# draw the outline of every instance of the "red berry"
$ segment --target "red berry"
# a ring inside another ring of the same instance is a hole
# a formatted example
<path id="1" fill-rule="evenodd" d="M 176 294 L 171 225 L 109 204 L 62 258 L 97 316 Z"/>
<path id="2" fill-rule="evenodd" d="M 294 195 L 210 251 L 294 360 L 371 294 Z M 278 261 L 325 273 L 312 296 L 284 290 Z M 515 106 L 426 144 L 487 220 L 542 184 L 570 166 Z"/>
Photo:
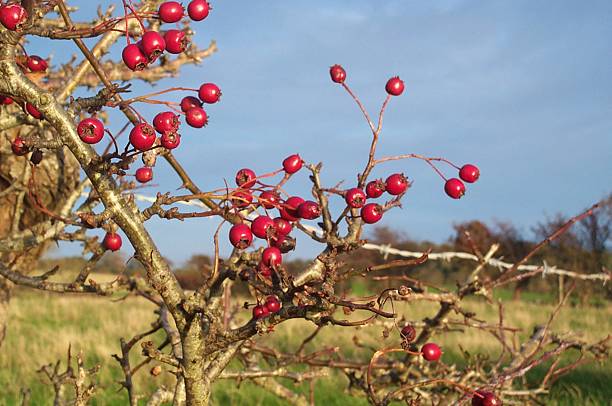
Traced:
<path id="1" fill-rule="evenodd" d="M 48 66 L 47 62 L 42 58 L 38 56 L 34 55 L 33 56 L 29 56 L 26 63 L 31 72 L 43 72 L 47 70 Z"/>
<path id="2" fill-rule="evenodd" d="M 186 112 L 193 108 L 198 107 L 202 107 L 202 103 L 198 98 L 191 96 L 185 96 L 181 101 L 180 105 L 182 112 Z"/>
<path id="3" fill-rule="evenodd" d="M 293 174 L 300 170 L 302 168 L 303 162 L 301 158 L 298 154 L 294 154 L 284 159 L 282 164 L 283 166 L 284 171 L 289 174 Z"/>
<path id="4" fill-rule="evenodd" d="M 181 137 L 178 133 L 174 132 L 164 132 L 160 138 L 161 144 L 165 149 L 171 150 L 176 148 L 180 145 Z"/>
<path id="5" fill-rule="evenodd" d="M 416 336 L 416 329 L 411 325 L 406 325 L 401 329 L 400 334 L 403 339 L 407 342 L 411 342 L 415 340 Z"/>
<path id="6" fill-rule="evenodd" d="M 244 208 L 249 206 L 252 202 L 253 198 L 252 194 L 248 191 L 238 191 L 233 194 L 233 196 L 232 201 L 233 205 L 239 208 Z"/>
<path id="7" fill-rule="evenodd" d="M 255 185 L 256 181 L 256 175 L 254 171 L 248 168 L 243 168 L 237 172 L 235 179 L 236 184 L 240 187 L 247 189 Z"/>
<path id="8" fill-rule="evenodd" d="M 264 278 L 268 279 L 271 278 L 272 274 L 272 269 L 266 265 L 262 262 L 259 262 L 257 269 L 258 274 Z"/>
<path id="9" fill-rule="evenodd" d="M 140 123 L 133 128 L 130 133 L 129 139 L 131 144 L 137 149 L 141 151 L 145 151 L 151 148 L 155 142 L 156 138 L 155 131 L 153 127 L 146 123 Z"/>
<path id="10" fill-rule="evenodd" d="M 297 196 L 289 197 L 279 209 L 280 214 L 283 219 L 290 221 L 297 221 L 299 218 L 298 212 L 298 208 L 305 200 Z"/>
<path id="11" fill-rule="evenodd" d="M 257 320 L 258 319 L 264 318 L 268 316 L 269 315 L 269 311 L 267 307 L 263 305 L 257 305 L 252 309 L 253 318 Z"/>
<path id="12" fill-rule="evenodd" d="M 373 203 L 369 203 L 362 207 L 361 212 L 361 217 L 364 222 L 368 224 L 372 224 L 378 222 L 382 218 L 383 214 L 383 208 L 379 204 Z"/>
<path id="13" fill-rule="evenodd" d="M 26 102 L 25 107 L 25 111 L 30 115 L 36 119 L 42 120 L 43 119 L 43 115 L 42 114 L 35 106 L 30 103 Z"/>
<path id="14" fill-rule="evenodd" d="M 264 191 L 259 195 L 259 199 L 258 200 L 260 204 L 261 205 L 265 208 L 267 209 L 271 209 L 278 206 L 280 202 L 280 197 L 277 192 L 271 191 Z"/>
<path id="15" fill-rule="evenodd" d="M 346 72 L 342 66 L 337 64 L 330 67 L 330 75 L 333 82 L 338 83 L 342 83 L 345 81 L 346 77 Z"/>
<path id="16" fill-rule="evenodd" d="M 370 181 L 366 186 L 366 193 L 368 198 L 377 198 L 381 196 L 385 191 L 386 190 L 386 186 L 385 182 L 382 181 L 382 179 L 376 179 L 378 180 Z"/>
<path id="17" fill-rule="evenodd" d="M 266 216 L 259 216 L 252 222 L 251 226 L 251 230 L 253 234 L 259 238 L 266 239 L 275 229 L 275 223 L 270 217 Z"/>
<path id="18" fill-rule="evenodd" d="M 364 206 L 366 201 L 366 194 L 362 189 L 358 188 L 353 188 L 346 191 L 344 196 L 346 202 L 349 207 L 354 208 L 360 208 Z"/>
<path id="19" fill-rule="evenodd" d="M 196 128 L 201 128 L 205 126 L 208 122 L 208 118 L 205 110 L 200 107 L 193 107 L 186 112 L 186 121 L 189 126 Z"/>
<path id="20" fill-rule="evenodd" d="M 479 179 L 480 173 L 479 168 L 474 165 L 470 164 L 465 164 L 467 165 L 462 166 L 459 172 L 459 175 L 462 180 L 469 183 L 473 183 L 477 181 Z"/>
<path id="21" fill-rule="evenodd" d="M 177 2 L 173 1 L 168 1 L 161 4 L 158 10 L 158 13 L 161 20 L 166 23 L 171 23 L 178 22 L 182 18 L 184 14 L 184 10 L 181 4 Z"/>
<path id="22" fill-rule="evenodd" d="M 265 305 L 267 309 L 268 309 L 270 313 L 277 313 L 281 308 L 281 304 L 275 296 L 269 296 L 266 300 Z"/>
<path id="23" fill-rule="evenodd" d="M 205 0 L 192 0 L 188 6 L 188 13 L 190 18 L 195 21 L 199 21 L 203 20 L 208 16 L 211 9 L 210 4 Z"/>
<path id="24" fill-rule="evenodd" d="M 452 178 L 447 180 L 444 187 L 446 194 L 450 197 L 454 199 L 460 199 L 465 193 L 465 186 L 462 181 L 456 178 Z"/>
<path id="25" fill-rule="evenodd" d="M 274 268 L 280 266 L 282 263 L 282 254 L 280 250 L 276 247 L 268 247 L 263 250 L 261 262 L 262 260 L 263 264 Z"/>
<path id="26" fill-rule="evenodd" d="M 18 156 L 22 156 L 28 153 L 29 149 L 25 144 L 24 140 L 20 137 L 16 137 L 12 142 L 11 144 L 11 148 L 13 153 Z"/>
<path id="27" fill-rule="evenodd" d="M 318 218 L 321 214 L 321 209 L 318 203 L 311 201 L 305 201 L 298 206 L 298 216 L 301 218 L 311 220 Z"/>
<path id="28" fill-rule="evenodd" d="M 385 183 L 385 189 L 389 194 L 394 195 L 399 195 L 403 193 L 407 190 L 409 186 L 409 182 L 403 174 L 398 173 L 390 175 L 386 180 Z"/>
<path id="29" fill-rule="evenodd" d="M 113 233 L 107 233 L 104 238 L 103 241 L 103 245 L 107 250 L 116 251 L 120 249 L 122 245 L 122 240 L 119 234 Z"/>
<path id="30" fill-rule="evenodd" d="M 296 243 L 295 239 L 287 235 L 274 235 L 270 240 L 272 246 L 280 249 L 282 253 L 287 253 L 295 249 Z"/>
<path id="31" fill-rule="evenodd" d="M 37 149 L 33 151 L 31 156 L 30 158 L 30 162 L 31 162 L 35 165 L 37 165 L 42 161 L 43 157 L 43 152 L 39 149 Z"/>
<path id="32" fill-rule="evenodd" d="M 388 94 L 394 96 L 398 96 L 402 94 L 404 90 L 404 83 L 400 78 L 396 76 L 397 77 L 393 77 L 387 81 L 386 86 L 385 88 Z"/>
<path id="33" fill-rule="evenodd" d="M 439 346 L 434 343 L 426 343 L 421 349 L 421 354 L 424 359 L 428 361 L 437 361 L 441 358 L 442 352 Z"/>
<path id="34" fill-rule="evenodd" d="M 77 132 L 82 141 L 88 144 L 96 144 L 103 138 L 104 134 L 104 126 L 102 122 L 96 118 L 90 117 L 84 119 L 80 121 L 77 127 Z"/>
<path id="35" fill-rule="evenodd" d="M 177 115 L 170 111 L 165 111 L 158 114 L 154 117 L 153 124 L 157 132 L 161 134 L 168 132 L 172 132 L 177 130 L 179 125 L 179 121 Z"/>
<path id="36" fill-rule="evenodd" d="M 218 86 L 212 83 L 205 83 L 200 86 L 198 94 L 199 98 L 205 103 L 212 104 L 218 102 L 222 94 Z"/>
<path id="37" fill-rule="evenodd" d="M 153 173 L 152 168 L 148 167 L 141 167 L 136 170 L 135 175 L 137 181 L 141 183 L 146 183 L 152 180 L 153 176 Z"/>
<path id="38" fill-rule="evenodd" d="M 275 229 L 277 234 L 280 235 L 289 235 L 293 228 L 290 222 L 281 217 L 276 217 L 278 218 L 274 218 Z"/>
<path id="39" fill-rule="evenodd" d="M 12 98 L 8 97 L 9 96 L 0 95 L 0 104 L 3 105 L 9 105 L 13 103 L 14 102 Z"/>
<path id="40" fill-rule="evenodd" d="M 14 31 L 20 29 L 22 24 L 27 20 L 28 14 L 26 10 L 19 4 L 8 4 L 0 7 L 0 23 L 9 30 Z"/>
<path id="41" fill-rule="evenodd" d="M 166 45 L 165 41 L 162 35 L 155 31 L 148 31 L 143 34 L 140 43 L 141 50 L 149 62 L 153 61 L 163 53 L 165 49 Z"/>
<path id="42" fill-rule="evenodd" d="M 474 406 L 500 406 L 504 403 L 493 393 L 488 391 L 479 390 L 473 395 L 471 405 Z"/>
<path id="43" fill-rule="evenodd" d="M 147 58 L 138 45 L 134 44 L 129 44 L 123 49 L 122 54 L 122 58 L 125 64 L 130 70 L 135 71 L 140 71 L 146 68 L 148 62 Z"/>
<path id="44" fill-rule="evenodd" d="M 230 230 L 229 237 L 231 244 L 235 247 L 239 249 L 244 249 L 251 245 L 253 238 L 251 230 L 246 224 L 235 224 Z"/>
<path id="45" fill-rule="evenodd" d="M 172 29 L 165 32 L 164 38 L 166 45 L 166 51 L 173 54 L 179 54 L 183 52 L 187 47 L 189 43 L 189 40 L 186 36 L 185 32 L 176 29 Z"/>

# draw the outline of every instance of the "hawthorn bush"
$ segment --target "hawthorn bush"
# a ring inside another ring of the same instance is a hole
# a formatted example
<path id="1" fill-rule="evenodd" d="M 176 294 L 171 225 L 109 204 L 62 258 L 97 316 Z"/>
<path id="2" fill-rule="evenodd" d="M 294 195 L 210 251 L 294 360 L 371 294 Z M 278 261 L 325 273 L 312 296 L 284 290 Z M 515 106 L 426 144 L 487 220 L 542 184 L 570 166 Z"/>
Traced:
<path id="1" fill-rule="evenodd" d="M 1 174 L 0 317 L 5 318 L 12 284 L 61 294 L 140 295 L 157 306 L 149 331 L 127 332 L 114 357 L 125 375 L 121 384 L 131 405 L 145 396 L 149 403 L 209 404 L 213 382 L 221 378 L 252 381 L 293 404 L 308 404 L 307 397 L 279 383 L 280 377 L 299 382 L 320 378 L 323 370 L 334 369 L 346 374 L 352 388 L 359 390 L 374 404 L 409 403 L 500 405 L 504 398 L 526 402 L 544 394 L 555 379 L 587 360 L 605 357 L 607 338 L 595 343 L 585 343 L 573 335 L 558 335 L 549 329 L 558 309 L 551 316 L 550 321 L 519 346 L 516 328 L 505 325 L 501 303 L 499 323 L 490 325 L 462 307 L 462 300 L 475 294 L 490 299 L 492 290 L 544 272 L 543 266 L 525 273 L 520 269 L 538 249 L 555 239 L 573 223 L 590 215 L 598 205 L 565 223 L 519 261 L 486 280 L 479 277 L 496 252 L 495 244 L 485 253 L 473 250 L 479 262 L 467 279 L 453 291 L 430 286 L 405 275 L 404 270 L 429 260 L 427 251 L 415 259 L 398 260 L 364 268 L 345 267 L 343 257 L 364 245 L 363 229 L 384 220 L 385 212 L 397 209 L 412 183 L 401 173 L 388 173 L 387 179 L 371 179 L 372 169 L 389 161 L 422 160 L 443 179 L 441 191 L 458 200 L 480 176 L 478 166 L 410 153 L 394 156 L 377 156 L 385 110 L 405 92 L 405 82 L 396 75 L 380 86 L 384 101 L 374 120 L 348 85 L 350 76 L 340 64 L 329 68 L 330 84 L 347 93 L 361 111 L 371 132 L 371 145 L 363 166 L 346 187 L 322 185 L 320 164 L 307 162 L 297 153 L 281 159 L 263 175 L 245 167 L 235 174 L 235 184 L 203 192 L 171 152 L 196 141 L 179 135 L 189 127 L 205 130 L 211 105 L 222 105 L 222 83 L 193 83 L 191 88 L 170 88 L 128 98 L 124 97 L 132 80 L 154 83 L 169 75 L 178 75 L 182 65 L 198 62 L 215 51 L 215 43 L 202 50 L 190 41 L 190 24 L 204 24 L 215 15 L 207 0 L 191 0 L 186 7 L 176 1 L 122 1 L 117 9 L 99 10 L 92 21 L 72 21 L 73 9 L 63 0 L 4 1 L 0 9 Z M 147 230 L 147 222 L 154 217 L 183 220 L 203 217 L 220 224 L 210 240 L 213 263 L 191 280 L 192 290 L 182 288 L 169 264 Z M 380 326 L 380 334 L 395 344 L 373 349 L 368 361 L 340 357 L 332 346 L 306 353 L 305 347 L 322 329 L 371 325 Z M 468 355 L 464 364 L 445 364 L 436 337 L 458 327 L 481 330 L 500 342 L 501 354 L 497 359 Z M 66 372 L 46 365 L 41 370 L 53 384 L 57 400 L 69 395 L 74 404 L 85 404 L 95 393 L 96 366 L 86 367 L 79 353 L 74 368 L 70 351 Z M 81 243 L 89 259 L 75 278 L 58 282 L 62 269 L 55 268 L 36 276 L 29 271 L 50 243 L 60 240 Z M 97 283 L 89 273 L 106 252 L 122 250 L 129 243 L 145 274 L 123 274 L 109 283 Z M 265 338 L 279 324 L 299 317 L 317 326 L 293 353 L 265 346 Z M 158 165 L 170 165 L 185 189 L 179 193 L 160 192 L 148 207 L 135 204 L 136 188 L 154 179 Z M 55 67 L 42 56 L 27 53 L 31 41 L 72 41 L 83 57 Z M 322 245 L 321 253 L 301 269 L 288 272 L 282 257 L 297 247 L 295 233 L 301 233 Z M 173 388 L 160 387 L 153 393 L 142 393 L 132 381 L 149 363 L 151 376 L 158 376 L 164 367 L 175 375 Z M 351 278 L 373 277 L 382 270 L 387 287 L 374 296 L 356 297 L 338 286 L 349 287 Z M 435 316 L 418 321 L 395 312 L 394 302 L 431 301 Z M 313 187 L 293 197 L 284 192 L 284 185 L 306 171 Z M 552 360 L 540 385 L 530 387 L 523 378 L 529 369 Z M 122 128 L 106 119 L 113 108 L 121 112 L 130 123 Z M 220 258 L 219 240 L 227 238 L 234 248 L 228 258 Z M 154 117 L 145 117 L 138 109 L 144 102 L 159 108 Z M 576 279 L 607 281 L 610 275 L 569 274 Z M 140 350 L 145 360 L 135 366 L 129 355 Z M 122 44 L 121 58 L 107 51 L 116 43 Z M 344 202 L 339 213 L 332 209 L 331 200 Z M 573 361 L 563 364 L 560 357 L 569 352 Z M 93 48 L 85 44 L 85 38 L 97 40 Z M 101 242 L 92 230 L 104 230 Z M 460 317 L 460 321 L 448 319 L 452 313 Z M 74 97 L 77 90 L 88 95 Z"/>

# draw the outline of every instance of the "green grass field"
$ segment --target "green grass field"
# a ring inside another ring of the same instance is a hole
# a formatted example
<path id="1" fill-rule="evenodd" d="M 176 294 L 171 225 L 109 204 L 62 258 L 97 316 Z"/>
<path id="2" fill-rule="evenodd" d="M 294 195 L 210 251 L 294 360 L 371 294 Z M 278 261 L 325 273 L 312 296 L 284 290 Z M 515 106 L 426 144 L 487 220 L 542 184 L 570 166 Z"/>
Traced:
<path id="1" fill-rule="evenodd" d="M 116 382 L 122 377 L 118 364 L 111 358 L 111 354 L 119 352 L 119 338 L 129 333 L 144 330 L 154 319 L 151 305 L 141 299 L 129 298 L 121 302 L 114 302 L 108 298 L 76 296 L 62 296 L 19 290 L 13 300 L 8 335 L 0 350 L 0 404 L 18 405 L 20 389 L 28 387 L 32 392 L 32 405 L 52 405 L 52 388 L 44 384 L 45 378 L 36 372 L 42 365 L 64 359 L 69 343 L 75 351 L 83 350 L 87 366 L 99 363 L 102 367 L 97 379 L 99 388 L 93 405 L 122 405 L 126 403 L 126 395 Z M 607 362 L 602 365 L 592 364 L 584 366 L 561 379 L 554 387 L 546 405 L 609 405 L 612 399 L 612 366 Z M 586 340 L 600 339 L 610 333 L 612 322 L 612 305 L 600 307 L 568 307 L 563 310 L 553 327 L 558 331 L 576 331 Z M 392 345 L 397 342 L 397 336 L 382 340 L 380 327 L 366 327 L 358 329 L 325 328 L 309 348 L 321 347 L 324 343 L 342 348 L 343 355 L 366 358 L 371 352 L 355 348 L 352 337 L 356 334 L 363 343 L 379 347 Z M 224 381 L 217 384 L 214 394 L 215 404 L 232 405 L 282 405 L 286 403 L 256 386 L 245 381 L 238 389 L 234 382 Z M 449 362 L 458 361 L 457 344 L 472 352 L 480 351 L 494 355 L 498 350 L 495 342 L 481 333 L 475 332 L 466 334 L 453 334 L 435 338 L 445 349 L 443 360 Z M 366 400 L 346 393 L 346 379 L 340 375 L 333 374 L 316 382 L 316 405 L 367 405 Z M 552 306 L 539 303 L 507 303 L 509 325 L 522 328 L 526 337 L 535 324 L 545 322 Z M 277 327 L 274 333 L 261 338 L 266 344 L 289 350 L 294 349 L 313 328 L 311 324 L 301 321 L 292 321 Z M 134 380 L 140 394 L 149 395 L 157 385 L 170 384 L 171 376 L 167 371 L 155 378 L 148 374 L 148 367 Z M 436 308 L 432 304 L 401 305 L 400 311 L 414 319 L 433 314 Z M 495 321 L 497 316 L 495 308 L 475 300 L 465 306 L 486 320 Z M 528 375 L 528 380 L 535 382 L 545 371 L 541 367 Z M 143 358 L 135 350 L 134 363 Z M 306 384 L 297 389 L 307 392 Z"/>

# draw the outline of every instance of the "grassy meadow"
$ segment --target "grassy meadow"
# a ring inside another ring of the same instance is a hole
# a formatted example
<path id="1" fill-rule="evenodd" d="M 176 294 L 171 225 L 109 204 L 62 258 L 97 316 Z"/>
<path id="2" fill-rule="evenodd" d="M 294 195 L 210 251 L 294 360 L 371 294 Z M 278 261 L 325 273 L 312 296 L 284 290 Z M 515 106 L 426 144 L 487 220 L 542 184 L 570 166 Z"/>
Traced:
<path id="1" fill-rule="evenodd" d="M 0 405 L 18 405 L 21 388 L 30 388 L 32 405 L 52 405 L 52 388 L 45 384 L 46 377 L 36 371 L 43 365 L 62 359 L 64 368 L 67 346 L 72 344 L 73 352 L 83 351 L 87 367 L 99 363 L 102 367 L 97 377 L 98 389 L 93 405 L 122 405 L 126 403 L 126 394 L 116 382 L 122 378 L 119 366 L 110 355 L 119 352 L 119 339 L 127 334 L 144 330 L 154 319 L 152 306 L 143 299 L 129 298 L 122 301 L 114 301 L 109 298 L 78 296 L 60 296 L 19 289 L 12 301 L 8 334 L 0 350 Z M 607 361 L 604 365 L 591 364 L 586 365 L 566 376 L 555 385 L 546 405 L 608 405 L 612 399 L 612 365 Z M 585 340 L 597 340 L 610 333 L 612 324 L 612 305 L 594 307 L 565 307 L 554 325 L 555 331 L 577 331 Z M 372 352 L 354 346 L 353 335 L 357 335 L 363 344 L 379 347 L 397 344 L 397 335 L 383 340 L 380 327 L 326 328 L 307 348 L 321 347 L 324 343 L 340 347 L 345 356 L 367 358 Z M 224 381 L 217 384 L 214 394 L 215 404 L 232 405 L 282 405 L 286 403 L 247 381 L 238 388 L 234 382 Z M 452 362 L 459 359 L 458 344 L 472 352 L 480 351 L 494 355 L 500 348 L 486 335 L 476 331 L 465 334 L 453 333 L 435 339 L 444 347 L 443 361 Z M 522 337 L 528 335 L 534 325 L 545 322 L 553 305 L 535 301 L 518 303 L 506 301 L 508 325 L 523 329 Z M 366 399 L 351 396 L 345 389 L 347 381 L 342 375 L 333 374 L 317 381 L 315 394 L 316 404 L 327 405 L 367 405 Z M 303 321 L 292 321 L 276 327 L 275 333 L 259 338 L 268 345 L 283 349 L 295 349 L 303 338 L 313 331 L 313 325 Z M 136 376 L 135 384 L 140 394 L 149 395 L 156 386 L 171 383 L 171 375 L 165 371 L 155 379 L 148 372 L 151 364 Z M 436 312 L 433 304 L 398 305 L 399 312 L 414 320 Z M 466 308 L 475 311 L 485 320 L 495 323 L 497 316 L 495 307 L 474 299 L 466 304 Z M 540 368 L 528 374 L 528 380 L 535 381 L 545 372 Z M 134 363 L 142 359 L 137 348 L 134 352 Z M 306 394 L 307 384 L 297 388 Z M 156 336 L 153 341 L 159 342 L 162 336 Z"/>

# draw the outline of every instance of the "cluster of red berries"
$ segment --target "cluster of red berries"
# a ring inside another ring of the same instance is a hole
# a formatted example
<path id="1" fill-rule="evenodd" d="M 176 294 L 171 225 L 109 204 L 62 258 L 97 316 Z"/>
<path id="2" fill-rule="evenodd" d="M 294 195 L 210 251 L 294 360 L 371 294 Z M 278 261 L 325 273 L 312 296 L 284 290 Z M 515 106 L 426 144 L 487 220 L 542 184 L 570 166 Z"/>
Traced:
<path id="1" fill-rule="evenodd" d="M 8 4 L 0 6 L 0 23 L 7 29 L 11 31 L 15 31 L 19 30 L 28 18 L 28 14 L 24 7 L 19 4 L 13 3 L 15 4 Z"/>
<path id="2" fill-rule="evenodd" d="M 179 54 L 185 51 L 189 43 L 189 41 L 184 31 L 174 29 L 170 29 L 162 36 L 159 32 L 150 30 L 145 32 L 139 41 L 135 44 L 127 44 L 122 53 L 122 58 L 126 66 L 133 71 L 139 71 L 144 69 L 166 51 L 172 54 Z M 184 16 L 185 10 L 179 2 L 173 1 L 166 1 L 159 6 L 158 12 L 158 16 L 161 21 L 165 23 L 175 23 L 181 20 Z M 207 17 L 211 9 L 209 3 L 205 0 L 193 0 L 188 5 L 187 12 L 190 18 L 194 21 L 201 21 Z"/>
<path id="3" fill-rule="evenodd" d="M 266 215 L 261 215 L 252 220 L 250 226 L 244 223 L 236 224 L 230 229 L 229 236 L 230 244 L 239 249 L 246 249 L 252 244 L 254 236 L 267 241 L 269 246 L 263 250 L 261 260 L 258 266 L 258 271 L 261 276 L 268 278 L 272 276 L 272 269 L 279 267 L 282 263 L 282 254 L 293 249 L 292 239 L 289 235 L 293 228 L 292 223 L 301 219 L 314 220 L 322 214 L 318 203 L 310 200 L 305 200 L 298 196 L 292 196 L 283 201 L 276 190 L 263 188 L 254 204 L 253 189 L 257 182 L 257 177 L 254 171 L 248 168 L 243 168 L 237 172 L 235 179 L 238 189 L 232 195 L 231 203 L 235 208 L 243 209 L 252 205 L 258 205 L 267 210 L 278 209 L 279 216 L 273 218 Z M 294 174 L 302 168 L 303 162 L 299 155 L 295 154 L 286 158 L 283 162 L 283 169 L 286 174 Z"/>
<path id="4" fill-rule="evenodd" d="M 254 319 L 258 320 L 267 317 L 272 314 L 274 314 L 280 311 L 282 307 L 281 303 L 277 297 L 273 295 L 268 296 L 263 304 L 259 304 L 253 307 L 252 314 Z"/>
<path id="5" fill-rule="evenodd" d="M 382 218 L 384 210 L 380 204 L 374 203 L 366 203 L 368 198 L 377 198 L 381 196 L 386 192 L 393 196 L 404 194 L 410 186 L 408 179 L 401 173 L 396 173 L 391 175 L 384 181 L 380 179 L 369 182 L 366 186 L 365 191 L 360 188 L 351 188 L 344 193 L 345 202 L 350 208 L 357 209 L 361 209 L 361 218 L 367 224 L 372 224 L 377 222 Z"/>
<path id="6" fill-rule="evenodd" d="M 156 133 L 160 133 L 159 144 L 169 150 L 175 149 L 180 145 L 181 137 L 178 131 L 180 125 L 179 116 L 172 111 L 163 111 L 154 117 L 152 125 L 144 121 L 133 127 L 129 135 L 130 144 L 137 150 L 146 151 L 154 147 L 158 138 Z M 204 103 L 212 104 L 218 102 L 221 96 L 221 89 L 215 83 L 203 83 L 198 90 L 199 99 L 192 96 L 184 97 L 180 103 L 181 110 L 185 117 L 187 124 L 195 128 L 202 128 L 208 123 L 208 115 L 202 107 Z M 104 124 L 97 117 L 89 117 L 80 121 L 77 127 L 77 132 L 82 141 L 89 144 L 96 144 L 102 140 L 105 132 Z M 153 179 L 153 170 L 147 166 L 136 170 L 136 180 L 143 184 Z"/>
<path id="7" fill-rule="evenodd" d="M 451 178 L 446 180 L 444 188 L 445 191 L 448 196 L 454 199 L 459 199 L 465 194 L 466 188 L 463 182 L 472 183 L 476 182 L 479 178 L 480 174 L 479 168 L 474 165 L 470 164 L 466 164 L 460 168 L 459 173 L 460 179 L 456 178 Z"/>

